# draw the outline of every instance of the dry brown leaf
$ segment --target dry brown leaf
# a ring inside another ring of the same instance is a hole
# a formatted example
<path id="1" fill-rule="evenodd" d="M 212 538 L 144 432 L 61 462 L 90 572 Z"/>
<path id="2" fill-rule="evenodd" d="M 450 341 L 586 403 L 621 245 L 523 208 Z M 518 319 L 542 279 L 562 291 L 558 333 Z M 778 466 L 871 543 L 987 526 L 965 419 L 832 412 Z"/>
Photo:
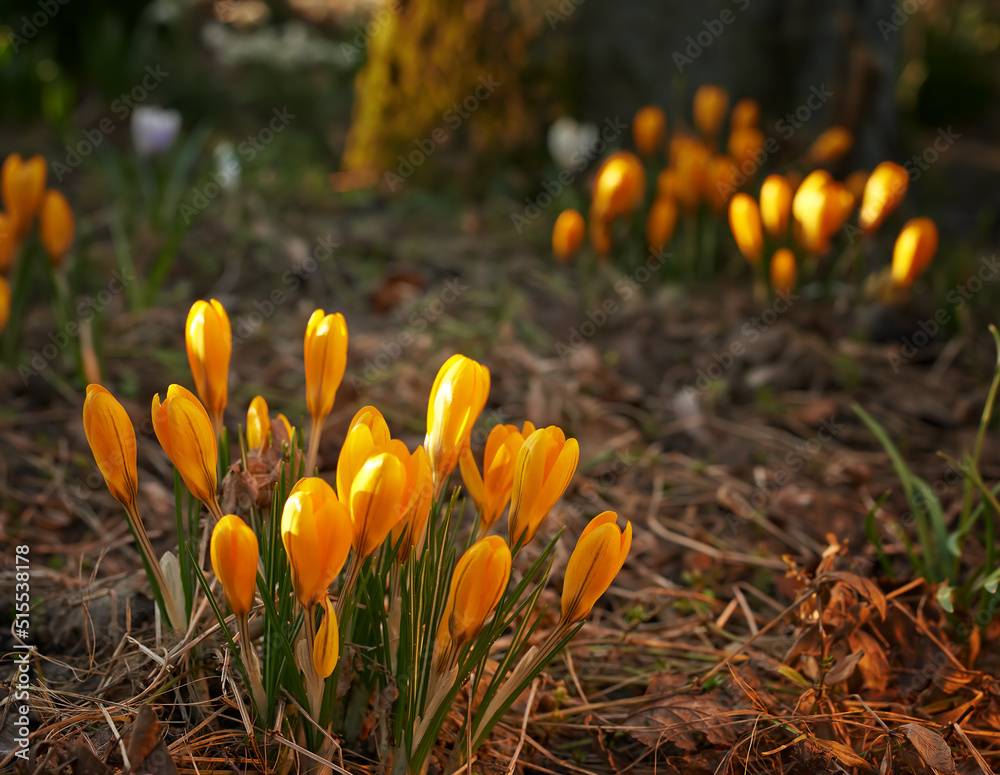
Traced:
<path id="1" fill-rule="evenodd" d="M 904 724 L 900 728 L 913 745 L 917 752 L 936 775 L 955 775 L 956 769 L 952 753 L 949 746 L 940 733 L 927 727 L 914 723 Z"/>
<path id="2" fill-rule="evenodd" d="M 146 757 L 142 764 L 140 772 L 144 775 L 179 775 L 175 764 L 164 741 L 161 739 Z"/>
<path id="3" fill-rule="evenodd" d="M 415 272 L 406 271 L 395 273 L 383 278 L 382 282 L 371 295 L 371 307 L 374 312 L 382 314 L 394 308 L 403 302 L 417 297 L 424 289 L 426 282 L 423 277 Z"/>
<path id="4" fill-rule="evenodd" d="M 858 630 L 850 635 L 848 640 L 851 648 L 863 650 L 864 655 L 858 664 L 858 668 L 864 679 L 865 687 L 880 692 L 884 691 L 888 684 L 890 667 L 884 650 L 879 642 L 870 634 L 862 630 Z"/>
<path id="5" fill-rule="evenodd" d="M 870 601 L 878 610 L 882 620 L 886 619 L 887 604 L 885 595 L 872 580 L 846 571 L 826 571 L 817 577 L 817 582 L 821 584 L 825 581 L 832 580 L 841 582 L 853 589 L 858 595 Z"/>
<path id="6" fill-rule="evenodd" d="M 858 650 L 840 659 L 826 675 L 824 679 L 825 685 L 830 686 L 840 683 L 849 679 L 854 672 L 865 653 L 863 650 Z"/>
<path id="7" fill-rule="evenodd" d="M 72 775 L 105 775 L 109 772 L 109 768 L 94 754 L 89 746 L 81 739 L 77 739 L 74 749 L 73 760 L 71 764 L 71 769 Z"/>
<path id="8" fill-rule="evenodd" d="M 129 763 L 134 770 L 138 771 L 140 765 L 154 749 L 159 739 L 159 723 L 152 705 L 141 706 L 128 736 L 126 751 Z"/>
<path id="9" fill-rule="evenodd" d="M 827 740 L 819 738 L 809 738 L 804 741 L 808 747 L 815 747 L 835 758 L 845 766 L 853 768 L 868 769 L 870 765 L 864 758 L 859 755 L 850 747 L 837 741 Z"/>
<path id="10" fill-rule="evenodd" d="M 702 747 L 696 735 L 703 735 L 710 746 L 729 747 L 751 726 L 753 720 L 741 713 L 736 719 L 726 718 L 734 709 L 745 710 L 747 705 L 717 690 L 709 693 L 683 692 L 688 682 L 684 676 L 664 673 L 652 678 L 646 692 L 651 695 L 674 691 L 679 693 L 658 700 L 651 706 L 633 715 L 625 724 L 634 728 L 628 731 L 635 739 L 654 749 L 669 742 L 684 751 L 693 752 Z"/>
<path id="11" fill-rule="evenodd" d="M 960 668 L 948 661 L 942 663 L 935 673 L 933 678 L 934 684 L 947 694 L 953 694 L 972 686 L 978 686 L 983 678 L 983 674 L 977 671 Z"/>

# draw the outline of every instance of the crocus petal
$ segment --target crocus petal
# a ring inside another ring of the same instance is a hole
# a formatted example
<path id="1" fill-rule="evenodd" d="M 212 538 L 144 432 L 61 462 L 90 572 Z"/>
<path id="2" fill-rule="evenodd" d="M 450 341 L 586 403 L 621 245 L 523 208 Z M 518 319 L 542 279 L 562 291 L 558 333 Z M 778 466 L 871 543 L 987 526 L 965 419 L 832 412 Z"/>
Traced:
<path id="1" fill-rule="evenodd" d="M 667 119 L 665 112 L 659 106 L 651 105 L 639 109 L 634 116 L 633 125 L 633 139 L 636 149 L 642 157 L 650 158 L 663 151 L 666 137 Z"/>
<path id="2" fill-rule="evenodd" d="M 927 269 L 937 249 L 939 239 L 937 227 L 931 218 L 916 218 L 906 223 L 900 233 L 894 247 L 891 272 L 894 283 L 904 287 L 911 285 L 915 279 Z"/>
<path id="3" fill-rule="evenodd" d="M 511 547 L 516 547 L 519 541 L 526 543 L 532 539 L 546 516 L 562 495 L 572 478 L 579 460 L 579 446 L 575 439 L 566 439 L 561 429 L 555 426 L 536 430 L 525 442 L 517 454 L 509 520 L 509 538 Z"/>
<path id="4" fill-rule="evenodd" d="M 475 637 L 500 601 L 509 581 L 512 558 L 509 549 L 503 539 L 497 536 L 490 536 L 477 542 L 461 556 L 453 572 L 448 599 L 438 632 L 438 641 L 443 644 L 450 640 L 460 644 Z"/>
<path id="5" fill-rule="evenodd" d="M 391 531 L 393 545 L 401 541 L 396 559 L 403 564 L 409 559 L 414 548 L 419 548 L 424 530 L 433 500 L 432 474 L 426 453 L 421 445 L 410 455 L 399 441 L 402 451 L 397 450 L 397 455 L 406 468 L 407 482 L 401 502 L 402 516 Z M 389 444 L 385 447 L 391 451 L 396 445 Z"/>
<path id="6" fill-rule="evenodd" d="M 334 607 L 328 597 L 324 596 L 320 602 L 323 608 L 323 615 L 314 640 L 312 657 L 314 670 L 321 679 L 329 677 L 333 672 L 339 658 L 339 627 Z"/>
<path id="7" fill-rule="evenodd" d="M 763 247 L 763 232 L 760 208 L 755 200 L 746 193 L 737 193 L 730 202 L 729 209 L 729 221 L 731 230 L 740 251 L 747 260 L 754 266 L 759 261 Z"/>
<path id="8" fill-rule="evenodd" d="M 334 404 L 335 396 L 345 373 L 348 336 L 346 321 L 341 313 L 326 315 L 322 309 L 318 309 L 312 315 L 308 323 L 304 343 L 304 360 L 306 376 L 306 392 L 307 406 L 314 421 L 318 423 L 330 413 Z"/>
<path id="9" fill-rule="evenodd" d="M 429 399 L 427 421 L 427 432 L 424 445 L 434 472 L 435 492 L 440 493 L 445 481 L 458 464 L 462 453 L 468 446 L 473 426 L 484 408 L 490 386 L 490 374 L 487 368 L 462 355 L 454 355 L 446 361 L 437 374 Z"/>
<path id="10" fill-rule="evenodd" d="M 337 467 L 337 492 L 344 506 L 348 505 L 351 487 L 358 472 L 370 456 L 390 441 L 390 434 L 383 416 L 375 407 L 367 406 L 358 411 L 349 426 L 339 457 Z"/>
<path id="11" fill-rule="evenodd" d="M 154 431 L 160 443 L 191 493 L 205 504 L 214 513 L 218 514 L 216 469 L 218 461 L 218 449 L 211 421 L 205 409 L 196 396 L 184 387 L 174 384 L 169 387 L 166 398 L 161 404 L 158 393 L 154 397 L 152 403 L 152 418 Z"/>
<path id="12" fill-rule="evenodd" d="M 0 332 L 1 334 L 9 321 L 11 304 L 11 289 L 9 283 L 3 275 L 0 275 Z"/>
<path id="13" fill-rule="evenodd" d="M 193 304 L 188 315 L 185 330 L 185 341 L 189 363 L 198 393 L 205 407 L 213 419 L 213 425 L 218 432 L 222 428 L 222 419 L 228 398 L 228 376 L 232 346 L 231 326 L 228 315 L 219 301 L 213 299 L 209 302 L 199 300 Z"/>
<path id="14" fill-rule="evenodd" d="M 345 564 L 353 539 L 353 529 L 350 517 L 329 484 L 317 477 L 308 477 L 300 480 L 293 488 L 283 510 L 281 525 L 282 540 L 290 563 L 297 598 L 304 608 L 310 608 L 324 595 Z"/>
<path id="15" fill-rule="evenodd" d="M 137 487 L 136 440 L 133 426 L 125 410 L 109 391 L 97 384 L 88 385 L 83 412 L 84 431 L 98 465 L 113 496 L 128 509 L 135 511 Z"/>
<path id="16" fill-rule="evenodd" d="M 552 238 L 552 251 L 557 260 L 563 263 L 568 263 L 582 247 L 586 233 L 586 227 L 584 219 L 581 213 L 574 209 L 566 209 L 559 214 L 553 227 Z"/>
<path id="17" fill-rule="evenodd" d="M 599 598 L 607 589 L 622 568 L 631 546 L 632 536 L 631 522 L 627 523 L 624 533 L 616 526 L 617 515 L 609 510 L 594 518 L 581 535 L 567 565 L 562 596 L 562 618 L 564 623 L 571 624 L 586 618 Z"/>
<path id="18" fill-rule="evenodd" d="M 710 84 L 704 84 L 696 91 L 693 101 L 693 115 L 695 124 L 705 136 L 711 138 L 716 136 L 728 111 L 729 96 L 726 90 L 716 85 Z"/>
<path id="19" fill-rule="evenodd" d="M 254 600 L 259 552 L 258 542 L 254 531 L 237 515 L 230 514 L 222 517 L 213 529 L 210 545 L 210 557 L 213 570 L 222 585 L 229 608 L 239 616 L 246 616 L 252 608 Z"/>
<path id="20" fill-rule="evenodd" d="M 394 454 L 383 452 L 370 457 L 361 468 L 354 480 L 350 492 L 350 515 L 354 528 L 354 548 L 360 559 L 366 558 L 380 546 L 403 515 L 401 508 L 407 478 L 405 466 Z"/>
<path id="21" fill-rule="evenodd" d="M 793 191 L 790 182 L 785 178 L 779 175 L 770 175 L 763 181 L 760 193 L 760 216 L 764 227 L 772 237 L 779 238 L 783 236 L 787 230 L 792 208 Z"/>
<path id="22" fill-rule="evenodd" d="M 862 230 L 869 231 L 876 229 L 898 206 L 905 196 L 909 182 L 909 173 L 900 165 L 890 161 L 885 161 L 878 165 L 868 178 L 864 187 L 859 217 L 859 225 Z"/>
<path id="23" fill-rule="evenodd" d="M 74 240 L 74 219 L 72 211 L 64 195 L 59 190 L 47 190 L 41 202 L 39 230 L 41 240 L 53 265 L 59 266 Z"/>
<path id="24" fill-rule="evenodd" d="M 262 451 L 266 450 L 269 444 L 270 424 L 269 409 L 265 399 L 258 395 L 252 400 L 247 412 L 247 426 L 246 435 L 248 448 Z"/>

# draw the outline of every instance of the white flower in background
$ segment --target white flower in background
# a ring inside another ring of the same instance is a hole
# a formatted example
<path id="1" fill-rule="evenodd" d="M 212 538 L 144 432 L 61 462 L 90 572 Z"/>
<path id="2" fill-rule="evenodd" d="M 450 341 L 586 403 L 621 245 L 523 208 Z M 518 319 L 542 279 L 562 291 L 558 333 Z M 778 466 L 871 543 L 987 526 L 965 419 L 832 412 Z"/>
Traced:
<path id="1" fill-rule="evenodd" d="M 593 149 L 598 139 L 598 129 L 594 124 L 587 122 L 580 123 L 569 117 L 562 117 L 552 124 L 548 132 L 547 143 L 550 154 L 555 162 L 563 169 L 568 169 L 579 166 L 580 161 L 593 156 Z"/>
<path id="2" fill-rule="evenodd" d="M 216 145 L 213 153 L 215 168 L 215 179 L 224 190 L 235 190 L 239 186 L 241 175 L 241 165 L 236 153 L 235 148 L 230 141 L 222 141 Z"/>
<path id="3" fill-rule="evenodd" d="M 181 115 L 177 110 L 165 109 L 155 106 L 139 106 L 133 112 L 131 118 L 131 130 L 134 146 L 140 157 L 148 157 L 168 151 L 173 144 L 179 132 L 181 125 Z"/>

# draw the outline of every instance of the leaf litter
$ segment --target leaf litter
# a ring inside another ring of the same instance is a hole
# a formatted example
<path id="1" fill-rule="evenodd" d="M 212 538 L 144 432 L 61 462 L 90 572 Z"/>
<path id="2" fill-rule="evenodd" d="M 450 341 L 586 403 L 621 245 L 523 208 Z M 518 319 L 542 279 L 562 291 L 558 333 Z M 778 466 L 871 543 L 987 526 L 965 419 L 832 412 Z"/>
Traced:
<path id="1" fill-rule="evenodd" d="M 748 293 L 727 287 L 723 304 L 712 294 L 638 294 L 594 336 L 561 358 L 558 351 L 586 307 L 562 279 L 537 273 L 531 256 L 510 252 L 504 242 L 442 236 L 425 244 L 446 254 L 421 260 L 419 248 L 353 280 L 370 306 L 344 300 L 353 331 L 348 374 L 330 424 L 344 424 L 363 402 L 384 406 L 390 423 L 408 443 L 422 437 L 422 408 L 437 361 L 460 349 L 483 358 L 495 376 L 485 422 L 563 423 L 581 442 L 581 470 L 545 528 L 579 530 L 596 512 L 613 507 L 635 525 L 634 553 L 569 652 L 550 665 L 529 710 L 523 697 L 479 754 L 475 771 L 507 771 L 512 756 L 524 772 L 992 772 L 1000 747 L 999 623 L 974 623 L 963 640 L 927 585 L 909 575 L 903 552 L 888 549 L 889 577 L 865 538 L 864 519 L 882 493 L 891 492 L 874 513 L 881 530 L 907 509 L 889 459 L 846 408 L 858 400 L 897 438 L 906 438 L 906 460 L 927 482 L 946 482 L 945 507 L 952 514 L 961 496 L 935 451 L 959 452 L 973 438 L 991 357 L 988 340 L 976 336 L 940 379 L 933 362 L 888 367 L 892 345 L 862 344 L 850 337 L 852 322 L 822 307 L 794 309 L 761 335 L 720 379 L 699 384 L 699 375 L 755 312 Z M 31 772 L 120 772 L 214 772 L 271 771 L 294 743 L 272 733 L 262 746 L 248 745 L 233 685 L 216 677 L 230 667 L 218 633 L 206 635 L 208 662 L 194 666 L 162 639 L 124 522 L 87 458 L 79 416 L 82 397 L 57 378 L 27 389 L 8 374 L 0 386 L 8 398 L 0 427 L 11 454 L 0 461 L 5 554 L 18 542 L 32 545 L 36 695 Z M 124 313 L 109 320 L 107 359 L 133 381 L 132 395 L 145 395 L 184 378 L 181 311 L 160 308 L 140 318 Z M 312 283 L 304 297 L 261 327 L 262 346 L 235 351 L 233 407 L 245 406 L 258 388 L 269 398 L 300 394 L 301 312 L 330 292 L 328 284 Z M 150 432 L 139 425 L 139 458 L 150 536 L 161 552 L 172 545 L 171 473 Z M 416 335 L 400 357 L 372 376 L 365 368 L 401 332 L 450 275 L 470 289 Z M 227 491 L 236 510 L 272 485 L 265 466 L 234 477 Z M 349 772 L 378 772 L 370 738 L 342 752 Z M 988 439 L 981 462 L 987 482 L 1000 478 L 1000 446 Z M 233 291 L 255 299 L 254 277 L 242 276 Z M 339 451 L 327 440 L 320 464 L 330 471 Z M 31 320 L 25 341 L 44 337 L 44 322 Z M 124 401 L 135 422 L 143 421 L 147 407 Z M 0 579 L 6 597 L 14 580 L 6 569 Z M 0 767 L 11 765 L 10 747 L 2 747 Z M 548 589 L 540 602 L 558 604 Z M 258 351 L 278 353 L 267 364 Z"/>

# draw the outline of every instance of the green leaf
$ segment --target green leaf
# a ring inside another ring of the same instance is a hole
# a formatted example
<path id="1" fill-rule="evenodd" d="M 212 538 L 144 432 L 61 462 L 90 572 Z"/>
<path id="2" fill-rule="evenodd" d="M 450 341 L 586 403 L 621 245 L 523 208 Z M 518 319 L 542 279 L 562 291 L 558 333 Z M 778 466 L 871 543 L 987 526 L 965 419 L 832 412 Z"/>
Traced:
<path id="1" fill-rule="evenodd" d="M 947 582 L 942 582 L 938 587 L 936 593 L 936 599 L 943 609 L 949 613 L 954 613 L 953 597 L 954 587 L 950 586 Z"/>
<path id="2" fill-rule="evenodd" d="M 995 594 L 1000 583 L 1000 568 L 997 568 L 986 576 L 981 582 L 979 586 L 991 594 Z"/>

